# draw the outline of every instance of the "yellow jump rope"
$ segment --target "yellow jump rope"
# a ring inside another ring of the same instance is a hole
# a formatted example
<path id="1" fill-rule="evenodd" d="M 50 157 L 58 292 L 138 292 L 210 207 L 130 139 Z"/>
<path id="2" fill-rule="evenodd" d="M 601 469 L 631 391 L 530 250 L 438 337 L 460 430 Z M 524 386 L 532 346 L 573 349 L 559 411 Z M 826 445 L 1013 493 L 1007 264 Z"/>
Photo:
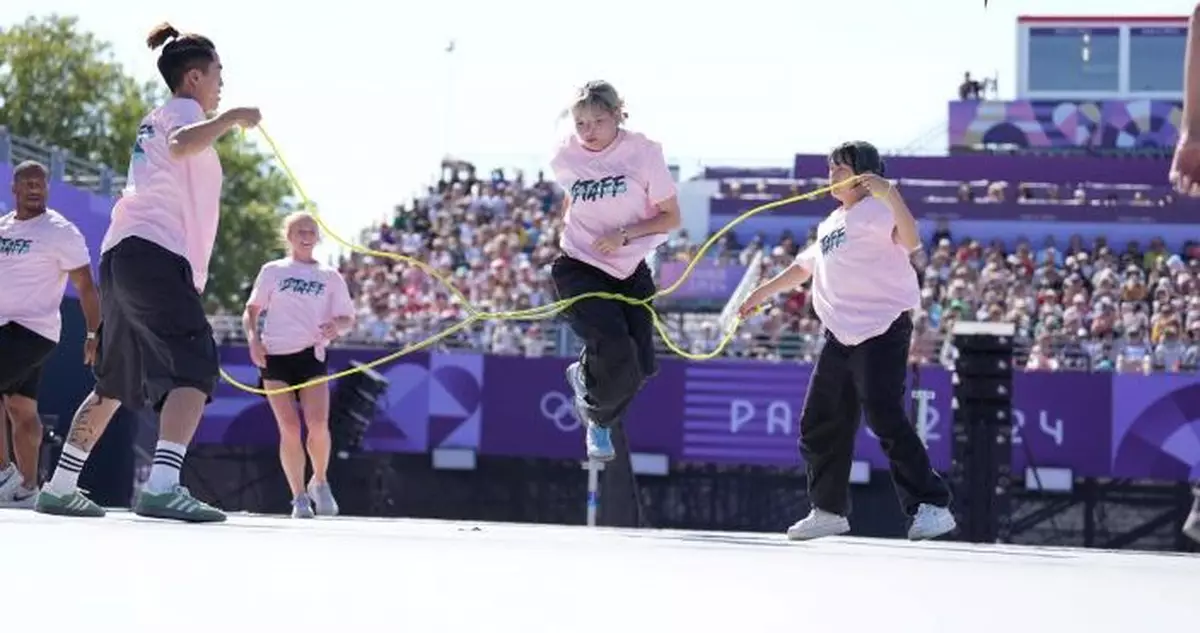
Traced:
<path id="1" fill-rule="evenodd" d="M 311 212 L 323 234 L 349 250 L 371 256 L 405 262 L 423 270 L 447 288 L 469 313 L 464 320 L 434 335 L 371 362 L 292 386 L 275 389 L 262 389 L 238 381 L 221 367 L 220 374 L 231 386 L 246 392 L 266 396 L 286 393 L 321 384 L 370 369 L 423 349 L 480 321 L 528 321 L 549 319 L 556 316 L 580 301 L 593 298 L 619 301 L 646 308 L 663 342 L 672 353 L 688 360 L 703 361 L 719 356 L 732 339 L 743 319 L 736 316 L 715 349 L 705 353 L 691 353 L 678 346 L 667 333 L 666 327 L 651 304 L 654 300 L 671 294 L 680 288 L 707 251 L 724 235 L 736 226 L 753 216 L 793 202 L 814 199 L 837 188 L 851 185 L 860 180 L 859 176 L 810 192 L 760 205 L 743 213 L 716 232 L 700 247 L 678 279 L 671 285 L 644 299 L 609 292 L 589 292 L 534 308 L 516 311 L 485 312 L 475 309 L 465 295 L 434 267 L 420 260 L 395 253 L 370 249 L 347 241 L 329 228 L 323 221 L 274 141 L 264 128 L 258 126 L 258 130 L 271 149 L 279 166 L 291 183 L 307 210 Z"/>

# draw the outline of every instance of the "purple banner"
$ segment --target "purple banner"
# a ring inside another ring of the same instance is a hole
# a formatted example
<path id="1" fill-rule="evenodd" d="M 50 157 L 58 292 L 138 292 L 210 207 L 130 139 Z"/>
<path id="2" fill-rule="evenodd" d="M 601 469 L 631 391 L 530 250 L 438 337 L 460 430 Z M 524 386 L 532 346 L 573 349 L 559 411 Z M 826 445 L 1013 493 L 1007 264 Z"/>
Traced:
<path id="1" fill-rule="evenodd" d="M 885 156 L 888 177 L 895 178 L 960 181 L 986 180 L 990 181 L 1072 183 L 1088 182 L 1103 183 L 1165 185 L 1170 161 L 1166 158 L 1136 157 L 1052 156 L 1033 156 L 969 154 L 953 156 Z M 826 155 L 799 154 L 795 157 L 794 174 L 796 178 L 823 178 L 828 176 L 828 164 Z"/>
<path id="2" fill-rule="evenodd" d="M 563 371 L 571 359 L 506 357 L 469 354 L 415 354 L 376 369 L 392 382 L 366 438 L 367 451 L 422 452 L 435 448 L 470 448 L 485 454 L 553 458 L 583 458 L 582 430 L 572 411 Z M 1072 373 L 1019 373 L 1014 377 L 1015 468 L 1029 465 L 1070 468 L 1077 475 L 1181 480 L 1200 477 L 1200 376 L 1155 376 Z M 634 451 L 666 454 L 674 460 L 755 465 L 798 466 L 798 421 L 812 366 L 729 360 L 694 363 L 664 358 L 660 374 L 651 380 L 630 408 L 627 422 Z M 222 383 L 197 436 L 197 442 L 270 445 L 279 439 L 267 402 Z M 915 425 L 926 442 L 936 468 L 949 468 L 952 416 L 950 375 L 942 368 L 923 368 L 910 393 Z M 223 348 L 224 368 L 239 380 L 253 385 L 257 379 L 244 348 Z M 865 423 L 856 440 L 856 456 L 878 469 L 887 469 L 887 461 Z M 330 350 L 331 369 L 344 369 L 351 360 L 371 361 L 387 353 L 382 350 Z"/>
<path id="3" fill-rule="evenodd" d="M 61 182 L 54 182 L 50 187 L 48 206 L 57 211 L 75 224 L 84 235 L 93 263 L 93 272 L 97 270 L 100 246 L 110 221 L 113 199 L 76 188 Z M 14 205 L 10 184 L 13 176 L 12 165 L 0 163 L 0 182 L 5 183 L 0 189 L 0 214 L 8 213 Z M 72 284 L 67 284 L 67 296 L 75 297 L 76 293 Z"/>
<path id="4" fill-rule="evenodd" d="M 690 300 L 715 300 L 726 301 L 731 296 L 746 273 L 747 268 L 741 265 L 725 264 L 713 259 L 704 259 L 699 261 L 679 288 L 663 299 L 663 301 L 675 302 Z M 666 261 L 659 264 L 657 285 L 661 288 L 666 288 L 678 281 L 688 266 L 688 262 Z"/>
<path id="5" fill-rule="evenodd" d="M 1182 116 L 1181 103 L 1173 101 L 1139 99 L 1135 100 L 1073 101 L 954 101 L 949 103 L 949 147 L 954 148 L 976 148 L 988 145 L 1008 145 L 1023 148 L 1069 148 L 1095 150 L 1124 150 L 1171 149 L 1177 141 L 1179 132 L 1177 123 Z"/>
<path id="6" fill-rule="evenodd" d="M 786 466 L 797 463 L 798 421 L 812 365 L 779 365 L 738 361 L 716 361 L 687 367 L 682 457 L 706 461 L 727 461 Z M 1039 466 L 1070 467 L 1083 476 L 1101 476 L 1109 471 L 1108 437 L 1089 431 L 1095 420 L 1109 419 L 1109 397 L 1090 398 L 1083 401 L 1064 401 L 1061 393 L 1089 393 L 1100 397 L 1097 391 L 1110 389 L 1106 376 L 1097 383 L 1093 374 L 1019 374 L 1014 378 L 1015 468 L 1022 469 L 1030 459 Z M 925 368 L 910 393 L 915 425 L 926 441 L 934 466 L 944 471 L 950 466 L 951 406 L 952 392 L 949 373 L 939 368 Z M 856 441 L 856 455 L 876 468 L 887 468 L 887 460 L 864 419 Z"/>

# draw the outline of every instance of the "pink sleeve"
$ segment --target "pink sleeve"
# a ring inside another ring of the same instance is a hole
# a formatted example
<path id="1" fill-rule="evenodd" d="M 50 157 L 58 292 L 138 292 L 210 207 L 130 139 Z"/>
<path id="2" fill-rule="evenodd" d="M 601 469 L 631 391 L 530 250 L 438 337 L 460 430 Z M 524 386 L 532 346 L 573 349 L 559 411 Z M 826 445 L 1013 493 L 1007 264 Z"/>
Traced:
<path id="1" fill-rule="evenodd" d="M 247 307 L 252 305 L 264 309 L 268 306 L 274 289 L 274 278 L 273 269 L 269 266 L 263 266 L 260 271 L 255 281 L 249 298 L 247 302 Z"/>
<path id="2" fill-rule="evenodd" d="M 207 119 L 201 107 L 196 101 L 189 99 L 173 99 L 161 110 L 163 128 L 169 133 L 177 129 Z"/>
<path id="3" fill-rule="evenodd" d="M 75 226 L 69 224 L 65 226 L 58 244 L 58 254 L 60 270 L 67 271 L 73 271 L 83 267 L 90 266 L 91 261 L 85 238 Z"/>
<path id="4" fill-rule="evenodd" d="M 347 285 L 343 276 L 335 270 L 330 272 L 329 277 L 329 284 L 331 317 L 335 318 L 340 317 L 351 317 L 355 316 L 356 310 Z"/>
<path id="5" fill-rule="evenodd" d="M 560 143 L 556 148 L 553 157 L 550 162 L 551 172 L 553 176 L 553 180 L 559 184 L 563 189 L 569 189 L 569 174 L 567 168 L 569 161 L 569 153 L 571 149 L 571 145 L 568 139 Z"/>
<path id="6" fill-rule="evenodd" d="M 795 263 L 803 269 L 811 273 L 814 269 L 818 257 L 820 257 L 819 247 L 819 242 L 813 242 L 796 256 Z"/>
<path id="7" fill-rule="evenodd" d="M 895 218 L 894 214 L 886 204 L 877 198 L 873 198 L 867 202 L 868 206 L 864 209 L 868 227 L 873 231 L 885 233 L 890 237 L 895 226 Z"/>
<path id="8" fill-rule="evenodd" d="M 667 165 L 661 145 L 655 142 L 648 141 L 644 151 L 642 164 L 643 176 L 647 185 L 648 198 L 652 204 L 657 205 L 677 195 L 676 183 Z"/>

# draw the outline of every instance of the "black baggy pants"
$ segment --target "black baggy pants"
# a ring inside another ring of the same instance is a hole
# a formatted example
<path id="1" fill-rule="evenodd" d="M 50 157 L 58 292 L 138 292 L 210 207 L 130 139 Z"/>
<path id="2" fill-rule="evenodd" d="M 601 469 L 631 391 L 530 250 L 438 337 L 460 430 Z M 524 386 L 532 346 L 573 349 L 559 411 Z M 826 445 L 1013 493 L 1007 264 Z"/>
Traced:
<path id="1" fill-rule="evenodd" d="M 800 451 L 806 465 L 809 496 L 813 507 L 844 516 L 850 512 L 849 482 L 855 439 L 862 411 L 889 461 L 892 478 L 903 510 L 911 517 L 922 502 L 946 508 L 950 502 L 950 490 L 932 467 L 926 449 L 908 418 L 905 406 L 907 363 L 913 327 L 910 315 L 905 311 L 883 334 L 853 346 L 844 345 L 827 331 L 825 343 L 814 368 L 800 420 Z"/>
<path id="2" fill-rule="evenodd" d="M 573 304 L 564 313 L 572 331 L 585 342 L 580 359 L 586 386 L 586 416 L 597 425 L 608 428 L 618 423 L 647 379 L 657 373 L 657 361 L 653 344 L 654 327 L 652 317 L 645 307 L 603 298 L 588 298 Z M 618 279 L 588 264 L 564 255 L 559 257 L 552 265 L 552 277 L 559 300 L 591 292 L 615 293 L 639 299 L 651 297 L 656 290 L 648 265 L 643 261 L 631 276 L 625 279 Z"/>

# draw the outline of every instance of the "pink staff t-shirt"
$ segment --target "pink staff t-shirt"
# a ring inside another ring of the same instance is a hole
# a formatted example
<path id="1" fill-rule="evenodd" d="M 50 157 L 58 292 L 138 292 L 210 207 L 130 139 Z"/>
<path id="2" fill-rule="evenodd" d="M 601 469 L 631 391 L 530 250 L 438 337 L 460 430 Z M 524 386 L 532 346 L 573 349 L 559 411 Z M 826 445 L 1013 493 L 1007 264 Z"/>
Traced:
<path id="1" fill-rule="evenodd" d="M 873 197 L 867 197 L 849 208 L 839 208 L 819 224 L 817 241 L 804 249 L 796 258 L 796 263 L 812 274 L 812 298 L 814 310 L 828 331 L 843 345 L 856 345 L 885 332 L 902 313 L 919 306 L 920 298 L 918 281 L 906 249 L 893 241 L 894 215 L 887 205 Z"/>
<path id="2" fill-rule="evenodd" d="M 173 158 L 169 152 L 168 141 L 170 134 L 179 128 L 205 120 L 206 116 L 198 102 L 184 98 L 172 98 L 143 118 L 138 130 L 125 188 L 113 209 L 111 222 L 100 250 L 105 253 L 127 237 L 143 238 L 185 258 L 191 266 L 196 291 L 203 292 L 208 276 L 208 269 L 219 223 L 220 196 L 223 183 L 223 172 L 216 150 L 212 147 L 183 158 Z"/>
<path id="3" fill-rule="evenodd" d="M 269 355 L 287 355 L 312 347 L 316 347 L 318 358 L 324 358 L 325 341 L 320 332 L 320 325 L 336 318 L 354 316 L 355 308 L 344 279 L 336 269 L 319 263 L 307 263 L 288 258 L 284 258 L 267 263 L 262 267 L 254 284 L 248 303 L 266 312 L 261 337 Z"/>
<path id="4" fill-rule="evenodd" d="M 17 220 L 15 211 L 0 217 L 0 321 L 0 325 L 14 322 L 51 341 L 58 342 L 61 334 L 60 304 L 64 293 L 69 272 L 90 265 L 90 257 L 84 237 L 74 224 L 53 209 L 29 220 Z"/>
<path id="5" fill-rule="evenodd" d="M 574 134 L 563 142 L 551 163 L 557 183 L 566 191 L 569 201 L 560 247 L 566 255 L 593 266 L 618 279 L 627 279 L 645 258 L 667 239 L 667 234 L 651 235 L 636 239 L 606 257 L 591 246 L 600 236 L 653 217 L 657 212 L 656 205 L 676 196 L 676 185 L 666 163 L 661 145 L 638 133 L 622 130 L 615 141 L 603 151 L 595 152 L 583 147 Z"/>

